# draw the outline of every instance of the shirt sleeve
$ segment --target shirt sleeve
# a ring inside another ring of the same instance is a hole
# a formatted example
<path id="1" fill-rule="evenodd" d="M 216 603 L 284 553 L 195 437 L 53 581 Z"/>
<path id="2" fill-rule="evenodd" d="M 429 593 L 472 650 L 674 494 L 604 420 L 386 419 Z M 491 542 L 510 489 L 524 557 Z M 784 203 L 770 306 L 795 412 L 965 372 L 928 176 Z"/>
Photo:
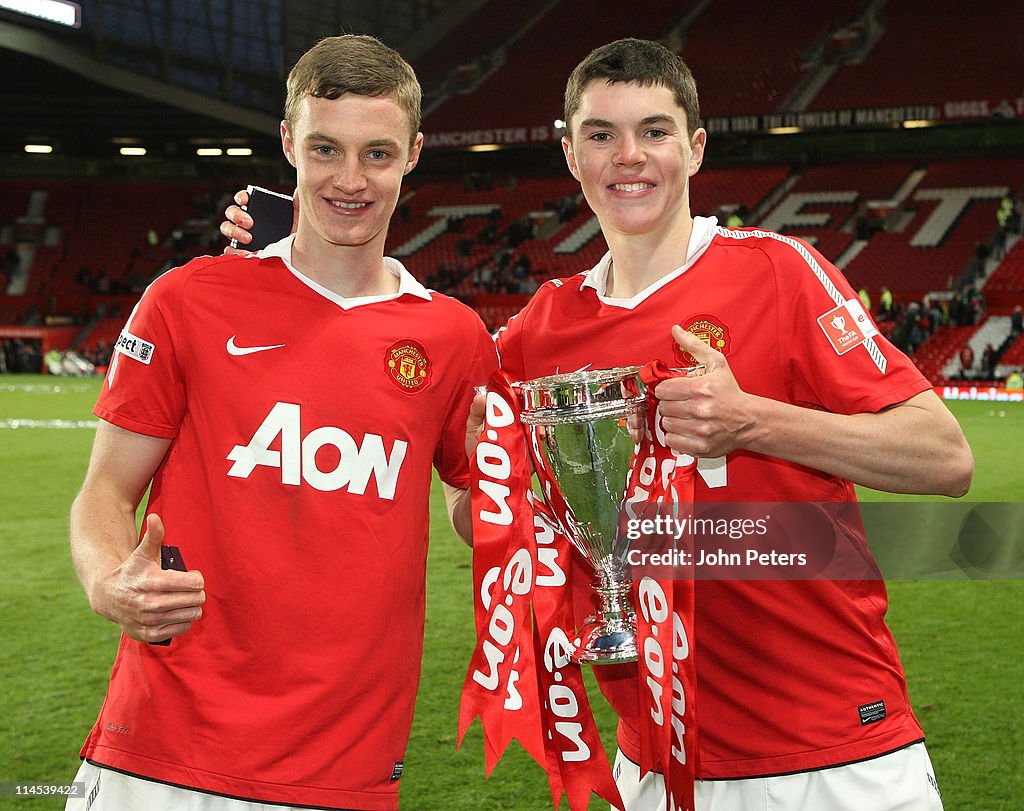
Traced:
<path id="1" fill-rule="evenodd" d="M 171 271 L 152 283 L 135 307 L 116 342 L 114 354 L 94 412 L 98 417 L 130 431 L 160 438 L 175 438 L 185 410 L 185 386 L 179 356 L 180 334 L 176 325 L 180 308 L 180 272 Z"/>
<path id="2" fill-rule="evenodd" d="M 904 353 L 897 349 L 881 334 L 843 274 L 814 249 L 799 240 L 792 239 L 774 255 L 778 300 L 778 319 L 777 331 L 788 368 L 792 400 L 798 404 L 844 414 L 875 412 L 904 401 L 931 387 L 928 382 Z"/>
<path id="3" fill-rule="evenodd" d="M 467 342 L 475 346 L 475 351 L 462 382 L 454 397 L 443 427 L 441 439 L 434 457 L 434 464 L 443 482 L 460 489 L 468 489 L 470 482 L 469 465 L 465 450 L 466 426 L 476 387 L 484 386 L 497 368 L 497 359 L 494 343 L 479 317 L 474 314 L 471 335 L 467 336 Z"/>

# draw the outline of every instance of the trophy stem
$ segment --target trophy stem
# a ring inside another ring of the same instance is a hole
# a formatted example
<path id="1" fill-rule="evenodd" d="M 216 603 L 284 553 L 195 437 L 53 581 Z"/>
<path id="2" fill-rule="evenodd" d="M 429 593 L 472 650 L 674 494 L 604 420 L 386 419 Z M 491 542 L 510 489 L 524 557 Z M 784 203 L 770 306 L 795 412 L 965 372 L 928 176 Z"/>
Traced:
<path id="1" fill-rule="evenodd" d="M 626 619 L 634 614 L 631 603 L 631 584 L 624 579 L 624 572 L 617 566 L 617 570 L 609 571 L 599 568 L 597 572 L 598 579 L 593 586 L 600 600 L 598 611 L 600 616 L 610 621 Z"/>
<path id="2" fill-rule="evenodd" d="M 597 581 L 592 585 L 598 597 L 598 606 L 596 612 L 579 631 L 580 642 L 572 657 L 575 662 L 597 664 L 616 664 L 637 661 L 636 616 L 631 604 L 631 583 L 626 579 L 622 564 L 612 554 L 596 564 Z"/>

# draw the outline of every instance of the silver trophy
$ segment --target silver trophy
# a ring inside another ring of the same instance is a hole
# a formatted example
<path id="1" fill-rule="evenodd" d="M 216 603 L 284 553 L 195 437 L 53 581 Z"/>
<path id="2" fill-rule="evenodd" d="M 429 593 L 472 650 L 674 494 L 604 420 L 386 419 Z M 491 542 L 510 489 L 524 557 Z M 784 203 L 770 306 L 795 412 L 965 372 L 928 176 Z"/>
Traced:
<path id="1" fill-rule="evenodd" d="M 628 477 L 635 449 L 634 437 L 641 429 L 647 407 L 645 387 L 637 366 L 554 375 L 518 384 L 522 422 L 529 427 L 531 452 L 536 467 L 558 492 L 543 495 L 561 530 L 593 566 L 597 576 L 594 588 L 598 596 L 597 611 L 579 631 L 579 643 L 572 660 L 600 664 L 631 662 L 637 659 L 636 616 L 630 600 L 631 584 L 624 571 L 630 542 L 623 536 L 620 515 L 625 500 Z"/>

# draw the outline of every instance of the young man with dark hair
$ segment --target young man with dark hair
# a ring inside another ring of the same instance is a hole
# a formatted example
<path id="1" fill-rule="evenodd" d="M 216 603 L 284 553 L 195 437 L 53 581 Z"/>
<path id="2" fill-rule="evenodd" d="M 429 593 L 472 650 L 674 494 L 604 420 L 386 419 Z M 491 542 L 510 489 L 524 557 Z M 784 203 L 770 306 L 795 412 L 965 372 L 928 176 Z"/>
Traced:
<path id="1" fill-rule="evenodd" d="M 395 809 L 420 669 L 431 468 L 444 480 L 455 527 L 468 537 L 466 423 L 473 392 L 495 366 L 493 345 L 476 313 L 450 298 L 428 291 L 383 250 L 403 179 L 420 158 L 420 87 L 412 70 L 397 53 L 369 36 L 324 39 L 305 54 L 291 72 L 281 137 L 284 153 L 297 171 L 297 233 L 253 255 L 199 258 L 162 276 L 147 289 L 123 330 L 95 412 L 101 419 L 86 480 L 72 510 L 72 556 L 92 609 L 123 629 L 106 701 L 81 753 L 89 807 L 243 809 L 267 804 L 344 809 Z M 135 510 L 151 483 L 142 540 L 136 534 Z"/>
<path id="2" fill-rule="evenodd" d="M 963 495 L 974 470 L 971 453 L 955 420 L 913 365 L 878 334 L 845 277 L 814 249 L 797 239 L 754 229 L 729 230 L 689 212 L 689 183 L 703 161 L 707 135 L 700 125 L 693 77 L 679 58 L 655 42 L 623 39 L 594 50 L 573 72 L 566 91 L 564 151 L 568 165 L 600 223 L 610 251 L 592 270 L 546 283 L 497 338 L 501 368 L 523 380 L 575 369 L 641 364 L 656 356 L 681 365 L 704 363 L 706 375 L 668 380 L 657 388 L 669 446 L 697 459 L 697 502 L 855 502 L 854 482 L 889 491 Z M 942 808 L 919 725 L 913 716 L 895 643 L 884 621 L 887 594 L 881 580 L 698 580 L 695 587 L 698 749 L 696 809 L 839 811 Z M 598 682 L 620 716 L 617 782 L 629 810 L 665 808 L 660 775 L 639 776 L 637 732 L 641 714 L 635 664 L 596 667 Z M 878 436 L 889 438 L 879 453 Z"/>

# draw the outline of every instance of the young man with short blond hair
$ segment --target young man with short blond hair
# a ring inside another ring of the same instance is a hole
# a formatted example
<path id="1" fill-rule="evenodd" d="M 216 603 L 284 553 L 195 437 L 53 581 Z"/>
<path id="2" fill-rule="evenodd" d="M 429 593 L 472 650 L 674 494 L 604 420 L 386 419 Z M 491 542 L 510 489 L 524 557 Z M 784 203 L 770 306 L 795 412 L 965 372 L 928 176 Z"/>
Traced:
<path id="1" fill-rule="evenodd" d="M 284 806 L 395 810 L 415 699 L 422 650 L 429 494 L 433 467 L 444 481 L 458 528 L 466 532 L 466 421 L 473 392 L 494 367 L 493 345 L 476 313 L 450 298 L 428 291 L 383 249 L 404 177 L 420 158 L 419 84 L 400 55 L 371 37 L 344 36 L 321 40 L 293 68 L 281 134 L 284 153 L 297 171 L 297 233 L 254 254 L 199 258 L 160 277 L 148 288 L 126 324 L 95 412 L 101 419 L 86 480 L 72 510 L 71 547 L 76 568 L 93 610 L 119 625 L 123 632 L 104 707 L 82 750 L 82 779 L 93 809 L 199 807 L 213 811 Z M 135 510 L 151 483 L 142 540 L 136 535 Z"/>

